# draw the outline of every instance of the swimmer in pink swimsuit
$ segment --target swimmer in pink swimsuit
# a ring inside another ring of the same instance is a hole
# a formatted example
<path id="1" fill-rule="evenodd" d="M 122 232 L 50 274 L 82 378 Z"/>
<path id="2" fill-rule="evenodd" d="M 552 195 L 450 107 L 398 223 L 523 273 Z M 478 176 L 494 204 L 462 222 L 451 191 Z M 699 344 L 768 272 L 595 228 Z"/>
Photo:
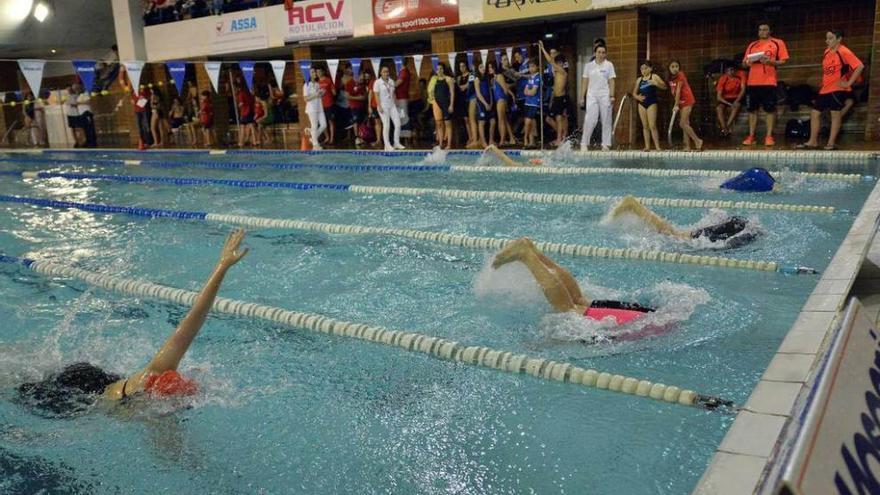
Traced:
<path id="1" fill-rule="evenodd" d="M 526 236 L 507 245 L 496 257 L 493 263 L 493 268 L 498 268 L 508 263 L 517 261 L 526 265 L 542 289 L 547 300 L 557 312 L 574 311 L 588 318 L 600 321 L 606 318 L 612 318 L 619 324 L 625 324 L 655 310 L 632 303 L 626 303 L 615 301 L 594 301 L 585 297 L 573 276 L 541 252 Z"/>

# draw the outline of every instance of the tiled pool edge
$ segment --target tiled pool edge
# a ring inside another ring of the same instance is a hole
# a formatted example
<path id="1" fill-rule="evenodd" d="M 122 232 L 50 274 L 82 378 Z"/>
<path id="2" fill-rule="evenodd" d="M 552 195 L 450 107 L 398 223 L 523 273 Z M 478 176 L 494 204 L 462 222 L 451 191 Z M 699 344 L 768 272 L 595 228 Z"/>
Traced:
<path id="1" fill-rule="evenodd" d="M 721 443 L 693 492 L 699 495 L 739 495 L 757 493 L 771 493 L 773 476 L 781 467 L 776 462 L 782 445 L 781 440 L 791 417 L 796 411 L 798 399 L 816 365 L 827 350 L 825 339 L 831 332 L 833 323 L 844 306 L 873 241 L 880 216 L 880 184 L 876 184 L 838 249 L 755 388 Z"/>

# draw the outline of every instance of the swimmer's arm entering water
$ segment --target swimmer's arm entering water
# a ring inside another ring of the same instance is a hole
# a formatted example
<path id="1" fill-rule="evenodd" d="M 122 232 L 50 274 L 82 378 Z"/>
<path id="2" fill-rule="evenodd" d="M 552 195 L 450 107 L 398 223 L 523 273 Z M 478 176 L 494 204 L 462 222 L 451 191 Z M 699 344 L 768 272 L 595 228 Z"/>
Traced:
<path id="1" fill-rule="evenodd" d="M 528 163 L 521 163 L 514 160 L 509 157 L 503 152 L 499 149 L 494 144 L 488 146 L 483 152 L 489 152 L 495 155 L 499 160 L 503 162 L 505 166 L 510 166 L 515 167 L 519 166 L 540 165 L 540 160 L 536 161 L 531 161 Z"/>
<path id="2" fill-rule="evenodd" d="M 199 293 L 191 309 L 145 368 L 123 380 L 118 381 L 108 386 L 104 392 L 104 397 L 117 401 L 126 395 L 143 390 L 143 383 L 146 377 L 170 370 L 175 370 L 201 328 L 214 301 L 221 284 L 228 270 L 246 255 L 249 249 L 239 250 L 239 246 L 245 235 L 244 229 L 236 229 L 229 235 L 221 252 L 220 260 L 209 278 Z M 125 386 L 125 394 L 122 393 Z"/>
<path id="3" fill-rule="evenodd" d="M 632 195 L 626 195 L 620 202 L 611 213 L 611 218 L 616 218 L 621 215 L 626 214 L 633 214 L 661 234 L 673 236 L 687 239 L 691 238 L 690 232 L 679 230 L 674 227 L 667 221 L 640 203 Z"/>

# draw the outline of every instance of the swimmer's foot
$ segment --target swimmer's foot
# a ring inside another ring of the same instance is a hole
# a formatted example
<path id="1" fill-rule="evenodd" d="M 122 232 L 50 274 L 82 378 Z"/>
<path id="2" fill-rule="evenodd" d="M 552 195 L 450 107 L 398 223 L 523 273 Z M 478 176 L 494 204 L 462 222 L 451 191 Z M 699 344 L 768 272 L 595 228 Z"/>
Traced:
<path id="1" fill-rule="evenodd" d="M 495 259 L 493 262 L 493 268 L 497 269 L 506 264 L 519 260 L 523 257 L 524 253 L 532 249 L 532 244 L 530 240 L 526 238 L 520 238 L 510 243 L 496 255 Z"/>

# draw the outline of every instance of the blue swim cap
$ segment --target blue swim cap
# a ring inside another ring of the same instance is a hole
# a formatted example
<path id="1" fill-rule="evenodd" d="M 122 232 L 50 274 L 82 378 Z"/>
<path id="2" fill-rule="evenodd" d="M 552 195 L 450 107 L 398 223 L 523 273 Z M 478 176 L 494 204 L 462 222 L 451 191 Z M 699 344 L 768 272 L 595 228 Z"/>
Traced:
<path id="1" fill-rule="evenodd" d="M 772 191 L 775 180 L 765 168 L 756 167 L 745 171 L 721 184 L 721 188 L 726 189 L 730 189 L 742 192 L 765 192 Z"/>

